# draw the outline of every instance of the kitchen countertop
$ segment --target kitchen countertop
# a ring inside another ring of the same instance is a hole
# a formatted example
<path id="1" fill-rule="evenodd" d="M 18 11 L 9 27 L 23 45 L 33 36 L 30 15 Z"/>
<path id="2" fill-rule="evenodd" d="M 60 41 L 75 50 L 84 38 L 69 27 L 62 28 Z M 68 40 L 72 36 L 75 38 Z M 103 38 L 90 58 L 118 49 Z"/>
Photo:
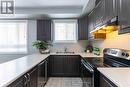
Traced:
<path id="1" fill-rule="evenodd" d="M 130 68 L 98 68 L 99 71 L 110 80 L 116 85 L 119 87 L 130 87 Z"/>
<path id="2" fill-rule="evenodd" d="M 92 53 L 73 53 L 75 54 L 71 53 L 50 53 L 50 55 L 80 55 L 82 57 L 103 57 L 103 54 L 99 55 L 95 55 Z"/>
<path id="3" fill-rule="evenodd" d="M 49 56 L 50 55 L 44 55 L 34 54 L 32 55 L 31 55 L 19 58 L 8 62 L 2 63 L 0 65 L 0 87 L 5 87 L 7 86 L 18 78 L 24 74 L 39 63 Z"/>
<path id="4" fill-rule="evenodd" d="M 102 57 L 102 55 L 98 56 L 90 53 L 77 53 L 71 54 L 67 53 L 59 54 L 61 53 L 57 54 L 55 53 L 51 53 L 49 54 L 34 54 L 23 57 L 13 60 L 3 63 L 0 64 L 0 70 L 1 68 L 0 73 L 0 87 L 5 87 L 7 86 L 18 78 L 23 75 L 35 66 L 48 57 L 48 56 L 53 55 L 80 55 L 82 57 Z"/>

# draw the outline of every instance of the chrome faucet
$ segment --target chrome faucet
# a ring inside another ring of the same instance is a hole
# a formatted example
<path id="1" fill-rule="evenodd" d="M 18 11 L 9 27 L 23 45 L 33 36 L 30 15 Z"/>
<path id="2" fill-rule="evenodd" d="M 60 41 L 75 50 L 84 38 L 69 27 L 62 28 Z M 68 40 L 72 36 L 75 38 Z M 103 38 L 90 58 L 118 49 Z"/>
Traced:
<path id="1" fill-rule="evenodd" d="M 64 52 L 67 52 L 67 47 L 65 47 L 64 50 Z"/>

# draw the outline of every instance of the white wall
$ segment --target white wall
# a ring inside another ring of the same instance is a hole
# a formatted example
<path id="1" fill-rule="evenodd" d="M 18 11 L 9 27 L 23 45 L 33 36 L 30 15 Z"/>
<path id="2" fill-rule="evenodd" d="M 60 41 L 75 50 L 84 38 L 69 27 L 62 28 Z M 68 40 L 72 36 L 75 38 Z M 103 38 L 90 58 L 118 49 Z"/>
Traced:
<path id="1" fill-rule="evenodd" d="M 38 52 L 38 50 L 37 50 L 32 46 L 32 42 L 36 41 L 37 35 L 36 25 L 37 26 L 36 20 L 28 20 L 28 41 L 27 39 L 28 43 L 28 54 L 23 54 L 25 55 L 21 54 L 11 54 L 7 55 L 7 54 L 0 55 L 0 63 L 1 63 L 11 60 L 22 57 L 26 55 L 31 54 Z M 77 43 L 73 43 L 69 44 L 71 43 L 66 44 L 68 43 L 64 44 L 57 44 L 59 43 L 52 44 L 54 45 L 50 48 L 51 52 L 63 51 L 65 46 L 66 47 L 68 48 L 68 51 L 80 52 L 84 52 L 84 51 L 86 47 L 87 42 L 82 40 L 83 41 L 78 41 Z"/>
<path id="2" fill-rule="evenodd" d="M 107 34 L 106 39 L 101 41 L 93 41 L 93 45 L 102 49 L 107 48 L 117 48 L 126 49 L 130 50 L 130 33 L 126 34 L 118 35 L 118 31 L 117 31 Z"/>
<path id="3" fill-rule="evenodd" d="M 36 31 L 37 33 L 36 28 L 36 20 L 28 20 L 28 54 L 0 54 L 0 63 L 1 63 L 14 59 L 22 57 L 26 55 L 31 54 L 35 52 L 36 52 L 36 50 L 33 46 L 32 48 L 32 41 L 33 43 L 36 39 Z"/>

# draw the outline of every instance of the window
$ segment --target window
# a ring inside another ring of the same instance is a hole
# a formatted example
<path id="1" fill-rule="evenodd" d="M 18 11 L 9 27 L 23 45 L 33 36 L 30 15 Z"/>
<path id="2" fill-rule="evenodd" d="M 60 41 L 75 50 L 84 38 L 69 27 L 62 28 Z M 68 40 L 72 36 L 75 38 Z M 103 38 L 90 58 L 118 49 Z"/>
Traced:
<path id="1" fill-rule="evenodd" d="M 0 21 L 0 53 L 27 53 L 27 21 L 23 21 L 21 20 L 17 21 L 11 20 L 13 21 L 9 20 L 7 22 L 7 20 L 5 21 Z"/>
<path id="2" fill-rule="evenodd" d="M 63 42 L 76 42 L 77 40 L 77 20 L 54 20 L 54 42 L 62 43 Z"/>

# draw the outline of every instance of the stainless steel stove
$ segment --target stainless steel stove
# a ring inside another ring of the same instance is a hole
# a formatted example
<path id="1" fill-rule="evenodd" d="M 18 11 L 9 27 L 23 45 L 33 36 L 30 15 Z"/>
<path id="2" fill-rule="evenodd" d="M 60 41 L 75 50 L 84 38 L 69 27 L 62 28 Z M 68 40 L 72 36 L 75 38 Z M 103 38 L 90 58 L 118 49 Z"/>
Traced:
<path id="1" fill-rule="evenodd" d="M 103 50 L 103 56 L 104 54 L 103 58 L 101 57 L 85 58 L 84 57 L 81 61 L 82 73 L 83 87 L 88 87 L 86 86 L 93 87 L 99 87 L 99 79 L 98 81 L 99 77 L 99 73 L 97 69 L 99 67 L 107 67 L 105 68 L 112 67 L 130 67 L 130 59 L 129 54 L 130 56 L 130 51 L 128 50 L 113 48 L 107 48 Z M 88 80 L 89 78 L 89 82 Z"/>

